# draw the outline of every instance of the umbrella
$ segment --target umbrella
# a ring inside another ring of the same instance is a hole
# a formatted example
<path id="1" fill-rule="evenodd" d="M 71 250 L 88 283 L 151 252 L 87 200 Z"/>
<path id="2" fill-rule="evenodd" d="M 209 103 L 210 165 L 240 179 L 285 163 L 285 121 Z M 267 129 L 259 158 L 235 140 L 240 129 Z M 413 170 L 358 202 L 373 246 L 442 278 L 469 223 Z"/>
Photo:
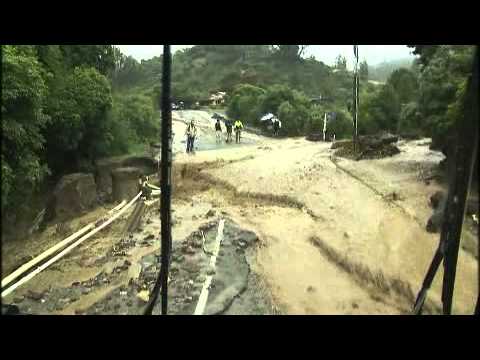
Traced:
<path id="1" fill-rule="evenodd" d="M 262 121 L 266 121 L 271 119 L 275 117 L 275 115 L 271 113 L 269 113 L 265 115 L 259 120 Z"/>

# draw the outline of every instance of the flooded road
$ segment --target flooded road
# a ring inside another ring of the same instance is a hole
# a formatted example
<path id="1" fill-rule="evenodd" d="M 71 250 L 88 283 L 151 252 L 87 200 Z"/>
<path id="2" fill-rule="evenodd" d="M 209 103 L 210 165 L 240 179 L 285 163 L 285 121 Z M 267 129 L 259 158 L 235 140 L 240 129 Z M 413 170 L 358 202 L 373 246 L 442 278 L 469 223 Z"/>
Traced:
<path id="1" fill-rule="evenodd" d="M 193 314 L 208 276 L 213 278 L 205 308 L 207 314 L 407 314 L 412 308 L 415 297 L 438 243 L 439 235 L 426 232 L 425 224 L 432 212 L 429 203 L 430 195 L 443 187 L 431 177 L 444 155 L 428 149 L 429 139 L 399 143 L 400 154 L 385 159 L 354 161 L 335 157 L 329 143 L 307 141 L 303 138 L 271 139 L 245 132 L 242 145 L 215 144 L 214 121 L 208 113 L 201 111 L 178 111 L 173 113 L 174 129 L 173 236 L 173 258 L 171 278 L 171 312 L 178 314 Z M 159 269 L 159 215 L 156 208 L 149 211 L 140 229 L 125 243 L 127 254 L 120 260 L 104 257 L 110 248 L 121 240 L 119 224 L 106 231 L 15 293 L 20 305 L 44 313 L 86 313 L 139 314 Z M 460 249 L 454 300 L 454 314 L 472 314 L 478 290 L 478 260 L 468 252 Z M 197 154 L 185 154 L 184 134 L 187 121 L 192 119 L 196 122 L 199 132 Z M 225 221 L 225 242 L 221 245 L 216 268 L 209 268 L 210 246 L 216 235 L 220 221 Z M 441 269 L 429 294 L 425 313 L 440 313 Z M 43 295 L 44 302 L 29 298 L 29 290 Z M 22 254 L 22 248 L 8 249 L 9 256 Z M 70 294 L 65 289 L 78 281 L 77 288 Z M 68 306 L 58 305 L 61 299 L 69 299 Z"/>

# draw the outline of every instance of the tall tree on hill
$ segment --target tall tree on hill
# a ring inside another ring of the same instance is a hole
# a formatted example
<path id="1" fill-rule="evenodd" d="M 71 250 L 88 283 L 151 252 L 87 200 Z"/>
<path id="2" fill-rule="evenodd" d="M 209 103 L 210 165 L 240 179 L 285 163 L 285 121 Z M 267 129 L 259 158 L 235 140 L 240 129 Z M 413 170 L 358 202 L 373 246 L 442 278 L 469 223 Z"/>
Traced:
<path id="1" fill-rule="evenodd" d="M 399 98 L 400 103 L 403 104 L 413 101 L 417 99 L 418 91 L 418 82 L 416 77 L 413 71 L 403 68 L 396 70 L 392 73 L 386 83 L 392 85 L 396 92 Z"/>
<path id="2" fill-rule="evenodd" d="M 309 45 L 273 45 L 274 50 L 276 55 L 278 56 L 282 59 L 287 60 L 300 60 L 305 50 L 308 46 Z"/>
<path id="3" fill-rule="evenodd" d="M 368 65 L 365 59 L 364 61 L 360 63 L 359 68 L 359 76 L 361 80 L 368 80 Z"/>
<path id="4" fill-rule="evenodd" d="M 63 53 L 66 62 L 72 67 L 82 66 L 82 65 L 94 67 L 103 75 L 107 75 L 114 69 L 115 65 L 114 49 L 112 45 L 60 45 L 60 48 Z"/>
<path id="5" fill-rule="evenodd" d="M 342 70 L 346 70 L 347 68 L 347 61 L 345 57 L 341 55 L 338 55 L 335 62 L 335 68 Z"/>
<path id="6" fill-rule="evenodd" d="M 406 45 L 410 48 L 414 48 L 413 49 L 412 53 L 419 56 L 419 60 L 420 62 L 423 66 L 427 66 L 430 61 L 434 56 L 437 50 L 440 46 L 438 45 Z"/>

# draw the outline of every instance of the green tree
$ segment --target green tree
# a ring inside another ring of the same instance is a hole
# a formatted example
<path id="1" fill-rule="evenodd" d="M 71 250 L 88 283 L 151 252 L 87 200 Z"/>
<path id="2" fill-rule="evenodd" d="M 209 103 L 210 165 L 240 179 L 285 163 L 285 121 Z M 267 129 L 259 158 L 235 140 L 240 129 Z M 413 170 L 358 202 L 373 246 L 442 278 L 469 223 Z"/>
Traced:
<path id="1" fill-rule="evenodd" d="M 66 63 L 72 68 L 82 66 L 93 67 L 99 71 L 102 75 L 108 75 L 115 67 L 115 53 L 112 45 L 60 45 L 60 49 L 62 52 Z"/>
<path id="2" fill-rule="evenodd" d="M 262 97 L 265 93 L 265 90 L 261 88 L 246 84 L 242 84 L 237 86 L 231 95 L 227 108 L 227 115 L 233 119 L 240 119 L 245 122 L 251 124 L 257 124 L 261 116 L 261 110 L 259 107 Z"/>
<path id="3" fill-rule="evenodd" d="M 111 89 L 107 78 L 93 68 L 75 68 L 73 72 L 67 77 L 61 87 L 57 89 L 49 103 L 49 113 L 52 119 L 51 123 L 45 131 L 48 145 L 47 150 L 47 157 L 49 165 L 57 174 L 67 170 L 73 171 L 77 167 L 81 160 L 93 160 L 98 156 L 106 154 L 111 139 L 105 120 L 112 103 Z"/>
<path id="4" fill-rule="evenodd" d="M 48 169 L 42 161 L 42 153 L 45 143 L 41 132 L 47 123 L 48 119 L 44 112 L 43 104 L 47 90 L 45 82 L 42 76 L 43 70 L 35 55 L 35 48 L 29 47 L 2 45 L 3 56 L 2 63 L 2 153 L 1 157 L 2 169 L 2 211 L 12 205 L 21 205 L 26 199 L 38 186 L 48 173 Z"/>
<path id="5" fill-rule="evenodd" d="M 418 95 L 418 82 L 414 72 L 408 69 L 403 68 L 396 70 L 392 73 L 386 83 L 389 84 L 393 87 L 399 98 L 400 103 L 404 104 L 408 103 L 417 99 Z"/>
<path id="6" fill-rule="evenodd" d="M 347 68 L 347 61 L 345 57 L 341 55 L 338 55 L 335 61 L 335 68 L 342 70 L 346 70 Z"/>
<path id="7" fill-rule="evenodd" d="M 359 76 L 361 80 L 368 80 L 368 74 L 369 76 L 368 69 L 368 64 L 364 59 L 364 61 L 360 63 L 359 68 Z"/>
<path id="8" fill-rule="evenodd" d="M 338 109 L 335 113 L 335 118 L 329 121 L 327 125 L 327 130 L 329 134 L 335 134 L 336 139 L 351 138 L 353 131 L 353 125 L 351 116 L 346 112 Z M 323 126 L 323 121 L 322 124 Z"/>
<path id="9" fill-rule="evenodd" d="M 419 111 L 418 103 L 414 101 L 403 105 L 400 113 L 398 127 L 397 131 L 399 134 L 422 135 L 421 127 L 422 129 L 421 119 L 421 115 Z"/>
<path id="10" fill-rule="evenodd" d="M 364 97 L 360 103 L 358 128 L 361 134 L 368 134 L 375 133 L 381 130 L 394 132 L 397 130 L 401 106 L 398 96 L 391 84 L 386 84 L 380 89 Z"/>
<path id="11" fill-rule="evenodd" d="M 155 112 L 150 98 L 143 95 L 133 94 L 135 95 L 127 95 L 124 99 L 119 100 L 117 116 L 117 120 L 120 122 L 129 124 L 129 126 L 135 133 L 138 140 L 145 143 L 153 139 L 158 139 L 160 128 L 160 118 L 159 114 Z"/>
<path id="12" fill-rule="evenodd" d="M 474 47 L 457 45 L 453 46 L 445 45 L 436 47 L 433 54 L 429 53 L 428 62 L 420 69 L 419 84 L 419 108 L 422 118 L 422 130 L 431 137 L 435 148 L 441 148 L 452 142 L 447 138 L 454 133 L 452 130 L 457 121 L 459 114 L 455 109 L 460 109 L 461 107 L 466 81 L 472 70 L 473 51 Z"/>
<path id="13" fill-rule="evenodd" d="M 275 53 L 280 59 L 288 61 L 296 61 L 300 59 L 305 50 L 308 46 L 309 45 L 273 45 Z"/>

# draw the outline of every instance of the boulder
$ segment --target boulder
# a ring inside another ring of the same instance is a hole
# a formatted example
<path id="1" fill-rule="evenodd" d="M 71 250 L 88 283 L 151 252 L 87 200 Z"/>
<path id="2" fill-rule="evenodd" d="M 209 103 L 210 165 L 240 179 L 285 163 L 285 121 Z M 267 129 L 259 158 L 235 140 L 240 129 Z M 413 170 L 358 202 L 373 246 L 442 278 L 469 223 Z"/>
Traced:
<path id="1" fill-rule="evenodd" d="M 96 161 L 96 179 L 97 187 L 99 194 L 105 195 L 107 197 L 111 196 L 112 190 L 112 178 L 111 174 L 112 170 L 117 168 L 122 167 L 123 157 L 113 157 L 109 158 L 100 159 Z"/>
<path id="2" fill-rule="evenodd" d="M 139 187 L 138 180 L 141 174 L 141 170 L 137 168 L 133 167 L 123 167 L 112 170 L 111 174 L 112 180 L 112 195 L 113 201 L 118 202 L 125 200 L 129 201 L 131 199 L 139 192 Z"/>
<path id="3" fill-rule="evenodd" d="M 48 205 L 54 209 L 52 209 L 56 219 L 62 221 L 76 216 L 92 208 L 97 202 L 97 188 L 95 183 L 93 174 L 77 173 L 73 173 L 62 177 L 56 186 L 53 195 L 53 201 Z"/>
<path id="4" fill-rule="evenodd" d="M 111 172 L 119 168 L 130 167 L 137 168 L 140 174 L 147 175 L 154 174 L 157 170 L 157 164 L 153 159 L 147 156 L 123 156 L 121 157 L 117 157 L 103 158 L 96 161 L 96 181 L 99 194 L 107 199 L 111 198 L 113 191 L 112 177 Z"/>
<path id="5" fill-rule="evenodd" d="M 446 195 L 445 192 L 440 191 L 436 191 L 430 198 L 430 204 L 433 209 L 436 209 L 440 204 L 442 202 L 446 199 Z"/>

